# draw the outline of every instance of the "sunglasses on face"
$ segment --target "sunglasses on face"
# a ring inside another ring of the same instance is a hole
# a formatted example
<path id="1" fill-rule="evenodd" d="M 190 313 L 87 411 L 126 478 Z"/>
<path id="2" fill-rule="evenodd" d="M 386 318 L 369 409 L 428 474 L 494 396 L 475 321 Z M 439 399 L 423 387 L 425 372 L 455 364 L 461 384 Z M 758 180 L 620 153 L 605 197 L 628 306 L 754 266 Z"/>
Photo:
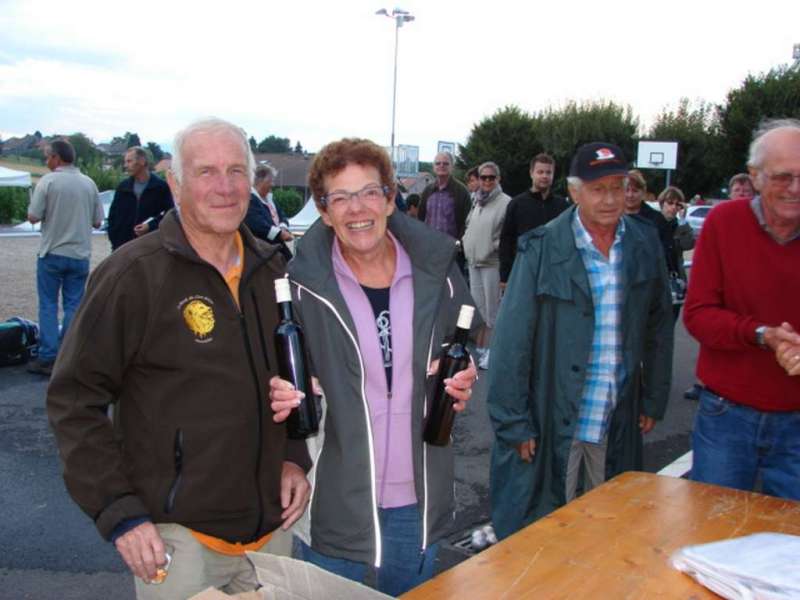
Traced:
<path id="1" fill-rule="evenodd" d="M 479 175 L 480 180 L 485 181 L 493 181 L 497 179 L 497 175 L 491 174 L 486 174 L 482 175 Z"/>
<path id="2" fill-rule="evenodd" d="M 450 164 L 449 162 L 445 161 L 435 161 L 434 164 L 436 166 L 449 166 Z"/>

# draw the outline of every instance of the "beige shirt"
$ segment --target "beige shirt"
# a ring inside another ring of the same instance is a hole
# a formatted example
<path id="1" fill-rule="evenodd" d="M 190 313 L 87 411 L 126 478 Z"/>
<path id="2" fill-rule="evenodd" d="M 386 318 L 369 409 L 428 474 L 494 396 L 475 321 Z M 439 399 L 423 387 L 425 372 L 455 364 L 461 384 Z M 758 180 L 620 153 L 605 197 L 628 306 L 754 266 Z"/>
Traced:
<path id="1" fill-rule="evenodd" d="M 91 179 L 81 173 L 77 167 L 65 165 L 42 177 L 36 186 L 27 213 L 41 220 L 41 242 L 38 256 L 43 257 L 48 254 L 53 254 L 78 259 L 89 259 L 91 255 L 91 235 L 93 223 L 102 222 L 104 214 L 97 187 Z"/>

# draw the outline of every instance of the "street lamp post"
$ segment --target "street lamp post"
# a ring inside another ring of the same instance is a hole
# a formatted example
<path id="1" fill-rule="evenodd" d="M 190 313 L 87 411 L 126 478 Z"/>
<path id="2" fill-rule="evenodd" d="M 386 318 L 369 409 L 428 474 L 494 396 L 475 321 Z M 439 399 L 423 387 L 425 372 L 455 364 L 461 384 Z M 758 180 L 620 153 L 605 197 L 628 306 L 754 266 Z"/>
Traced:
<path id="1" fill-rule="evenodd" d="M 395 21 L 395 38 L 394 61 L 393 91 L 392 110 L 391 144 L 392 162 L 396 165 L 395 136 L 396 104 L 397 80 L 397 69 L 399 29 L 404 23 L 413 21 L 416 18 L 408 12 L 398 8 L 394 8 L 390 14 L 386 9 L 377 10 L 375 14 L 385 16 L 391 18 Z"/>

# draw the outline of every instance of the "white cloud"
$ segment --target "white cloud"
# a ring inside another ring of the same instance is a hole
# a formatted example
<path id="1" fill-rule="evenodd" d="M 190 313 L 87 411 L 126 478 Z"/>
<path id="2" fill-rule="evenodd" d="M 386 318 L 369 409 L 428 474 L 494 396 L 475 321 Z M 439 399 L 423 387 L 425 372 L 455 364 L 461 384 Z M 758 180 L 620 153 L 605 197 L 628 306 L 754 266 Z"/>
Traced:
<path id="1" fill-rule="evenodd" d="M 192 118 L 213 114 L 234 120 L 259 139 L 271 133 L 300 142 L 313 151 L 328 141 L 347 135 L 366 136 L 386 145 L 390 141 L 394 23 L 373 13 L 382 4 L 372 1 L 251 3 L 242 1 L 179 3 L 145 0 L 127 6 L 97 1 L 55 4 L 41 0 L 6 1 L 0 25 L 5 47 L 0 57 L 0 130 L 15 133 L 83 131 L 99 141 L 130 130 L 138 132 L 143 140 L 166 141 Z M 422 158 L 432 158 L 437 140 L 464 142 L 473 124 L 502 106 L 513 103 L 533 112 L 564 101 L 604 98 L 630 105 L 646 124 L 666 105 L 674 106 L 682 96 L 718 102 L 746 76 L 789 61 L 797 30 L 800 4 L 764 0 L 758 12 L 777 16 L 762 33 L 746 18 L 748 7 L 677 0 L 665 6 L 628 0 L 607 4 L 585 2 L 543 3 L 408 0 L 400 5 L 418 18 L 400 30 L 397 111 L 397 142 L 420 145 Z"/>

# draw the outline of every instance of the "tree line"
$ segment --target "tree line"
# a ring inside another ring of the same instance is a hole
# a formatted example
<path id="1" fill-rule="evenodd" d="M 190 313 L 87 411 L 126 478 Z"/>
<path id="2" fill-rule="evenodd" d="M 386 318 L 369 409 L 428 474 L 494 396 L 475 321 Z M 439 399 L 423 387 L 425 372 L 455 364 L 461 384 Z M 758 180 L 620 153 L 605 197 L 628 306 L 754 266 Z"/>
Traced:
<path id="1" fill-rule="evenodd" d="M 530 187 L 529 160 L 541 151 L 551 154 L 556 161 L 557 191 L 565 193 L 565 180 L 573 154 L 580 145 L 594 141 L 607 141 L 619 145 L 633 163 L 639 140 L 679 142 L 677 168 L 671 175 L 671 182 L 690 196 L 698 193 L 704 196 L 721 197 L 731 175 L 746 170 L 747 151 L 754 131 L 762 120 L 769 118 L 800 118 L 800 70 L 783 66 L 760 75 L 749 75 L 738 88 L 731 90 L 721 104 L 715 105 L 702 101 L 694 103 L 683 97 L 675 108 L 663 110 L 649 128 L 643 128 L 631 108 L 610 101 L 570 102 L 563 106 L 530 113 L 517 106 L 505 106 L 475 125 L 460 150 L 457 165 L 461 172 L 490 159 L 501 167 L 503 190 L 513 195 Z M 657 193 L 665 186 L 665 171 L 644 170 L 649 189 Z"/>

